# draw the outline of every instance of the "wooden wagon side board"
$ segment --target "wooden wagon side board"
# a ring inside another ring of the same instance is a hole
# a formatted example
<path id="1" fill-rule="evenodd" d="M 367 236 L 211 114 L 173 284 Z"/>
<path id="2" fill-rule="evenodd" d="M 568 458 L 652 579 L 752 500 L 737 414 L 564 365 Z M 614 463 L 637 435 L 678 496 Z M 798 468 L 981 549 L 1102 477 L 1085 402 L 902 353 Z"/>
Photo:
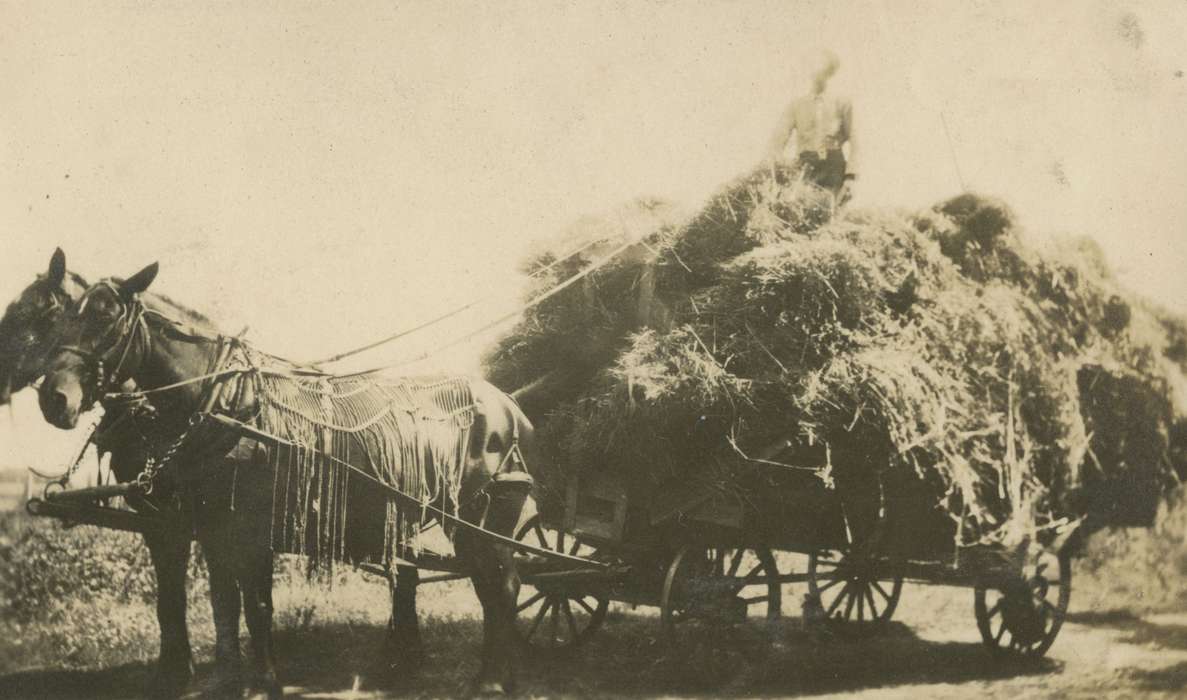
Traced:
<path id="1" fill-rule="evenodd" d="M 622 540 L 626 524 L 628 500 L 626 490 L 621 481 L 612 475 L 588 471 L 580 475 L 571 477 L 567 483 L 564 528 L 575 536 L 601 541 L 618 542 Z"/>

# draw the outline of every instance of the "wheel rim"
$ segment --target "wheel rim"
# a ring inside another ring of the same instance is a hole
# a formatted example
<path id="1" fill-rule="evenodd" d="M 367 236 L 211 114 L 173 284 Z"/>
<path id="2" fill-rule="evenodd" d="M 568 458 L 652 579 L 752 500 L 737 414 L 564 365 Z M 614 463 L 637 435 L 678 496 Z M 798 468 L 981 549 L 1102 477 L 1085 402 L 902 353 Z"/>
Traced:
<path id="1" fill-rule="evenodd" d="M 570 584 L 554 583 L 522 586 L 517 604 L 517 617 L 516 628 L 522 642 L 536 649 L 556 651 L 578 647 L 589 639 L 603 623 L 608 609 L 609 599 L 606 591 L 589 586 L 579 589 Z M 577 556 L 591 557 L 597 553 L 596 549 L 563 532 L 549 529 L 542 525 L 538 515 L 526 522 L 517 535 L 516 540 L 554 551 Z"/>
<path id="2" fill-rule="evenodd" d="M 809 593 L 820 606 L 813 609 L 818 617 L 841 629 L 863 632 L 883 628 L 893 616 L 899 602 L 904 578 L 897 574 L 887 574 L 886 568 L 893 565 L 879 560 L 855 556 L 848 553 L 826 551 L 810 554 L 808 572 Z"/>
<path id="3" fill-rule="evenodd" d="M 774 558 L 768 549 L 730 548 L 709 548 L 686 546 L 678 551 L 668 569 L 661 597 L 661 621 L 666 642 L 670 647 L 675 645 L 686 629 L 698 623 L 705 623 L 713 630 L 721 625 L 744 622 L 752 608 L 758 607 L 767 624 L 776 622 L 781 614 L 781 587 Z"/>
<path id="4" fill-rule="evenodd" d="M 1001 587 L 978 586 L 975 590 L 975 614 L 983 642 L 996 653 L 1035 657 L 1042 656 L 1051 647 L 1064 621 L 1070 600 L 1071 584 L 1070 558 L 1044 549 L 1031 557 L 1018 578 Z"/>

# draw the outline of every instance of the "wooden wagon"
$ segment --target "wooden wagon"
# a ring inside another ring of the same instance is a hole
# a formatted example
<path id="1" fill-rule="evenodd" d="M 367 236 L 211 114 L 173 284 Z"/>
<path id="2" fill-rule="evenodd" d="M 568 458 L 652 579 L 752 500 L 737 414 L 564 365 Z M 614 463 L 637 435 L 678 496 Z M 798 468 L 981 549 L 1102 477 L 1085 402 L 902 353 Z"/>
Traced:
<path id="1" fill-rule="evenodd" d="M 742 493 L 699 482 L 666 484 L 643 503 L 632 501 L 624 484 L 612 474 L 590 471 L 567 479 L 559 507 L 524 513 L 517 531 L 517 562 L 524 585 L 518 608 L 520 634 L 527 645 L 557 651 L 580 646 L 603 625 L 611 602 L 658 607 L 664 639 L 674 644 L 688 623 L 716 626 L 758 618 L 773 626 L 783 614 L 783 584 L 807 583 L 803 615 L 844 634 L 872 634 L 893 617 L 905 581 L 973 588 L 975 621 L 985 644 L 996 653 L 1039 656 L 1049 649 L 1060 629 L 1069 604 L 1071 577 L 1068 541 L 1074 530 L 1049 528 L 1043 537 L 1026 539 L 1013 546 L 955 547 L 957 521 L 938 509 L 926 488 L 909 479 L 890 488 L 880 484 L 870 499 L 855 499 L 811 473 L 795 476 L 768 492 Z M 146 515 L 104 505 L 111 497 L 135 497 L 135 483 L 71 490 L 52 490 L 27 504 L 31 513 L 137 532 L 180 526 L 164 514 Z M 419 579 L 421 585 L 466 577 L 456 559 L 428 550 L 403 563 L 432 573 Z M 803 571 L 781 570 L 777 551 L 806 554 L 808 563 Z M 358 567 L 388 576 L 385 568 L 363 562 Z"/>
<path id="2" fill-rule="evenodd" d="M 807 583 L 803 615 L 842 634 L 871 634 L 885 626 L 895 613 L 905 581 L 973 588 L 973 611 L 983 642 L 996 654 L 1039 656 L 1047 651 L 1058 634 L 1069 604 L 1071 576 L 1067 542 L 1073 529 L 1047 529 L 1047 534 L 1011 545 L 955 547 L 957 522 L 939 509 L 922 485 L 909 479 L 895 488 L 880 488 L 874 503 L 855 503 L 811 473 L 771 493 L 742 494 L 701 484 L 665 486 L 645 503 L 632 502 L 623 483 L 613 475 L 591 472 L 567 479 L 562 508 L 534 516 L 520 528 L 519 538 L 545 548 L 613 564 L 609 569 L 574 575 L 558 572 L 546 580 L 534 579 L 521 595 L 519 627 L 526 642 L 539 648 L 569 648 L 581 645 L 604 623 L 610 602 L 659 607 L 664 640 L 675 644 L 690 621 L 713 627 L 750 618 L 775 623 L 784 608 L 783 583 Z M 779 551 L 807 555 L 806 570 L 781 570 Z"/>

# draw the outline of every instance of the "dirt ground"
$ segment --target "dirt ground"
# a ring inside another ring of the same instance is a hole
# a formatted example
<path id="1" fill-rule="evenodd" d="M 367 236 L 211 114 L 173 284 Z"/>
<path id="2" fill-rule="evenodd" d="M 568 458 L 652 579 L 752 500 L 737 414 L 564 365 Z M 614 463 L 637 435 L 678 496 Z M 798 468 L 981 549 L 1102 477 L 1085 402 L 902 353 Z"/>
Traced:
<path id="1" fill-rule="evenodd" d="M 577 655 L 524 654 L 517 693 L 525 697 L 810 697 L 1011 698 L 1183 697 L 1187 692 L 1187 610 L 1151 613 L 1111 606 L 1110 599 L 1089 585 L 1073 591 L 1070 616 L 1047 658 L 1030 662 L 993 660 L 979 642 L 970 590 L 907 584 L 895 620 L 883 634 L 869 639 L 847 639 L 803 628 L 799 615 L 802 585 L 784 586 L 784 615 L 775 644 L 770 643 L 757 622 L 721 631 L 678 659 L 664 652 L 656 610 L 613 606 L 603 629 Z M 370 672 L 381 648 L 386 611 L 384 586 L 360 578 L 331 590 L 279 589 L 277 604 L 277 653 L 287 696 L 302 698 L 464 697 L 476 668 L 481 629 L 478 608 L 467 582 L 440 584 L 421 590 L 421 617 L 428 657 L 421 673 L 400 679 L 380 679 Z M 97 669 L 65 671 L 44 667 L 0 675 L 0 698 L 136 697 L 149 675 L 147 659 Z M 211 671 L 208 645 L 199 639 L 199 677 L 192 697 L 199 697 Z M 191 611 L 198 618 L 209 611 Z"/>

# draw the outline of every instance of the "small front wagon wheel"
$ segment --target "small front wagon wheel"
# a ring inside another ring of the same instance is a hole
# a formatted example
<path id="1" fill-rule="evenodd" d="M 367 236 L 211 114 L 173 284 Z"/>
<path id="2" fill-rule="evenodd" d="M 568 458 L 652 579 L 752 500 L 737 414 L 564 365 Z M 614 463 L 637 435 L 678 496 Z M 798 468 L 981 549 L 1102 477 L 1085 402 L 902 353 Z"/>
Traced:
<path id="1" fill-rule="evenodd" d="M 975 611 L 978 627 L 983 641 L 994 653 L 1039 658 L 1048 651 L 1058 634 L 1065 618 L 1070 600 L 1071 578 L 1070 556 L 1065 553 L 1041 550 L 1031 555 L 1018 576 L 997 587 L 978 585 L 975 589 Z"/>
<path id="2" fill-rule="evenodd" d="M 829 625 L 839 632 L 860 635 L 881 631 L 891 619 L 898 605 L 903 585 L 903 577 L 895 571 L 893 563 L 862 555 L 851 550 L 842 552 L 825 551 L 811 553 L 807 572 L 809 592 L 819 604 L 817 611 Z"/>
<path id="3" fill-rule="evenodd" d="M 600 628 L 607 614 L 609 598 L 604 586 L 554 580 L 522 585 L 517 608 L 517 631 L 522 642 L 539 651 L 559 652 L 576 648 L 584 643 Z M 537 514 L 524 524 L 515 538 L 527 544 L 566 554 L 590 558 L 597 553 L 596 549 L 563 532 L 545 528 Z"/>

